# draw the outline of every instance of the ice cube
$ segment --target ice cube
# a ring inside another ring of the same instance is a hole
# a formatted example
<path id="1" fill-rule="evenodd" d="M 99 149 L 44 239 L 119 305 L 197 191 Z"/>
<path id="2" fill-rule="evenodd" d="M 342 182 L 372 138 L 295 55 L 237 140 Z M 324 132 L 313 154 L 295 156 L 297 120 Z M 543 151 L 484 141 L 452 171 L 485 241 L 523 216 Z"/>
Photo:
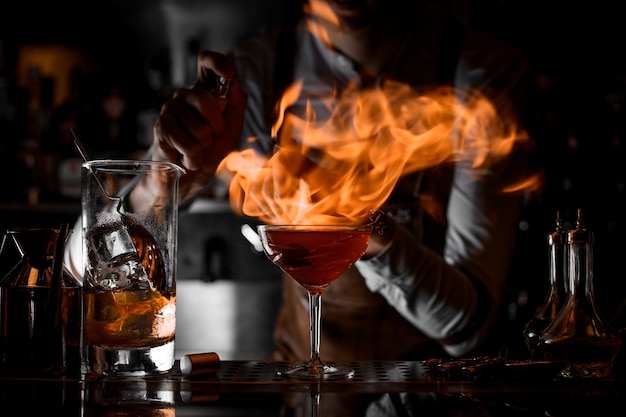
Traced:
<path id="1" fill-rule="evenodd" d="M 141 290 L 153 290 L 152 285 L 141 263 L 135 259 L 126 259 L 124 262 L 112 265 L 106 264 L 100 264 L 96 266 L 94 276 L 96 286 L 102 289 L 114 291 Z"/>
<path id="2" fill-rule="evenodd" d="M 127 228 L 122 223 L 116 222 L 96 227 L 87 234 L 87 243 L 92 283 L 102 289 L 116 291 L 132 290 L 153 289 L 152 284 L 140 260 Z"/>
<path id="3" fill-rule="evenodd" d="M 117 222 L 99 226 L 90 231 L 87 236 L 88 242 L 88 246 L 90 250 L 90 258 L 97 263 L 115 263 L 115 259 L 124 257 L 137 252 L 127 228 L 121 223 Z"/>

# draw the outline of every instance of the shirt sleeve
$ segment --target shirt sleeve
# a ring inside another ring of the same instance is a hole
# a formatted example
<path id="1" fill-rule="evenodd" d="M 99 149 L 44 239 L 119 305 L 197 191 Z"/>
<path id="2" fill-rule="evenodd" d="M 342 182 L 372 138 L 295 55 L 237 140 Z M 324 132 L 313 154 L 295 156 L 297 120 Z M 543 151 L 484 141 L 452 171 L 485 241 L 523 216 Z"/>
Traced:
<path id="1" fill-rule="evenodd" d="M 447 226 L 443 253 L 439 254 L 421 244 L 405 227 L 398 225 L 392 242 L 375 257 L 359 260 L 355 265 L 371 291 L 381 294 L 397 311 L 423 333 L 440 343 L 449 354 L 456 356 L 468 354 L 486 340 L 497 319 L 506 284 L 517 235 L 519 217 L 523 204 L 523 191 L 505 192 L 506 185 L 527 175 L 528 144 L 524 143 L 500 163 L 487 169 L 476 169 L 468 161 L 456 164 L 446 211 Z M 523 107 L 515 107 L 517 113 L 509 113 L 508 104 L 516 106 L 514 95 L 521 91 L 520 85 L 525 81 L 526 62 L 520 54 L 504 49 L 511 54 L 508 60 L 491 60 L 493 52 L 488 55 L 484 66 L 471 66 L 471 59 L 486 57 L 473 49 L 461 59 L 456 83 L 463 87 L 473 86 L 490 98 L 498 110 L 507 112 L 501 116 L 519 118 Z M 506 62 L 506 69 L 495 61 Z M 483 42 L 484 38 L 477 36 L 476 40 Z M 489 65 L 500 65 L 495 69 Z"/>
<path id="2" fill-rule="evenodd" d="M 359 261 L 355 265 L 371 291 L 381 294 L 399 313 L 426 335 L 440 342 L 446 351 L 453 356 L 461 356 L 478 347 L 487 337 L 497 318 L 514 247 L 521 202 L 519 195 L 507 195 L 488 186 L 492 178 L 477 180 L 475 176 L 469 177 L 470 172 L 457 172 L 447 209 L 448 225 L 443 256 L 422 245 L 407 228 L 397 224 L 393 241 L 377 256 Z"/>

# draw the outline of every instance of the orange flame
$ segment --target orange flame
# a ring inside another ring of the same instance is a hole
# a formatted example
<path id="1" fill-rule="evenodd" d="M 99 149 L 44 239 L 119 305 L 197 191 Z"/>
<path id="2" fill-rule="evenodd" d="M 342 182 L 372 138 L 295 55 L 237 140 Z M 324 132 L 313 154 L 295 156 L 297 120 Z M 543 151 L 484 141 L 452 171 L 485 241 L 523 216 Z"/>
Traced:
<path id="1" fill-rule="evenodd" d="M 386 82 L 382 87 L 366 89 L 348 88 L 340 97 L 328 97 L 329 117 L 319 119 L 309 102 L 302 118 L 284 111 L 299 98 L 301 83 L 297 82 L 287 90 L 280 105 L 281 117 L 280 142 L 270 157 L 261 156 L 251 150 L 230 153 L 218 168 L 218 175 L 229 182 L 231 204 L 236 211 L 272 224 L 327 224 L 364 223 L 373 210 L 384 205 L 397 182 L 403 175 L 450 161 L 466 161 L 481 173 L 513 151 L 517 144 L 529 141 L 526 133 L 506 124 L 489 100 L 474 91 L 463 92 L 450 87 L 441 88 L 428 93 L 418 93 L 407 85 L 396 82 Z M 526 188 L 536 181 L 525 178 L 526 183 L 508 184 L 509 192 Z M 276 125 L 272 131 L 279 132 Z"/>
<path id="2" fill-rule="evenodd" d="M 303 5 L 304 13 L 315 17 L 314 19 L 307 19 L 307 28 L 312 34 L 316 36 L 328 47 L 333 47 L 327 32 L 320 22 L 325 21 L 330 24 L 336 26 L 340 24 L 339 20 L 330 7 L 327 2 L 316 0 L 311 0 Z"/>
<path id="3" fill-rule="evenodd" d="M 287 110 L 300 99 L 302 81 L 297 81 L 285 93 L 278 107 L 279 117 L 271 132 L 279 141 L 274 154 L 267 158 L 249 150 L 231 153 L 218 167 L 217 174 L 230 183 L 229 190 L 232 208 L 236 211 L 272 224 L 363 224 L 372 211 L 385 203 L 399 179 L 404 175 L 451 161 L 466 161 L 480 174 L 529 141 L 526 133 L 499 115 L 491 102 L 475 91 L 460 91 L 448 86 L 426 93 L 418 93 L 408 85 L 389 81 L 381 87 L 363 90 L 353 87 L 348 88 L 337 98 L 334 92 L 325 97 L 316 96 L 317 103 L 325 105 L 324 111 L 330 116 L 317 115 L 308 101 L 303 115 L 299 117 Z M 304 12 L 312 17 L 306 28 L 328 46 L 333 47 L 324 25 L 340 25 L 339 20 L 325 1 L 312 0 L 304 4 Z M 542 178 L 532 177 L 511 180 L 503 187 L 503 192 L 517 192 L 537 188 Z"/>

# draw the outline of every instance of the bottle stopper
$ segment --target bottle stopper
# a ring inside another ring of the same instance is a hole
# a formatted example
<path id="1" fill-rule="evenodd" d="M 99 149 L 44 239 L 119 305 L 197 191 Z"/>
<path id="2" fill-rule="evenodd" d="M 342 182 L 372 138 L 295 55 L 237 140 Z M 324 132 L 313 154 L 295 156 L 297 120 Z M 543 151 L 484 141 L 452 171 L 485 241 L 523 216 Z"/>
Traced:
<path id="1" fill-rule="evenodd" d="M 182 355 L 180 362 L 180 369 L 182 374 L 186 376 L 192 376 L 212 374 L 216 374 L 220 368 L 220 359 L 217 353 L 213 352 L 206 353 Z"/>

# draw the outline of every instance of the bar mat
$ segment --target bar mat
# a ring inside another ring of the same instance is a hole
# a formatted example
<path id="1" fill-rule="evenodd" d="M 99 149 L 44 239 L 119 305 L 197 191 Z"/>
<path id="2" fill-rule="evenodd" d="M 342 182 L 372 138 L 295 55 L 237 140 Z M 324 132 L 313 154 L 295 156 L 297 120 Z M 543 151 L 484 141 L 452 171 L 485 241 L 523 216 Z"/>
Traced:
<path id="1" fill-rule="evenodd" d="M 414 381 L 423 378 L 424 368 L 417 362 L 405 362 L 391 361 L 389 362 L 350 362 L 344 363 L 356 371 L 354 376 L 346 380 L 329 380 L 324 382 L 379 383 L 394 383 Z M 294 381 L 276 374 L 275 370 L 297 365 L 299 363 L 281 362 L 239 362 L 223 361 L 217 375 L 221 383 L 279 383 L 287 381 L 294 382 Z M 334 365 L 334 362 L 327 362 L 328 365 Z"/>

